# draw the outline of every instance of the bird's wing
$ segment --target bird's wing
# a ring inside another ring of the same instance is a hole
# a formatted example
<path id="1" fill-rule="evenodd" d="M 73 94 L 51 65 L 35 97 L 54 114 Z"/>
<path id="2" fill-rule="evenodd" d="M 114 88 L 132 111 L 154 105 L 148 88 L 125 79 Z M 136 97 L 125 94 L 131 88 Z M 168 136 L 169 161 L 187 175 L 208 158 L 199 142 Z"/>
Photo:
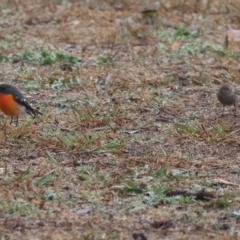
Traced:
<path id="1" fill-rule="evenodd" d="M 37 110 L 32 108 L 28 101 L 24 98 L 19 98 L 18 96 L 14 96 L 14 98 L 17 102 L 25 107 L 26 107 L 26 109 L 27 113 L 33 117 L 34 117 L 38 114 L 42 115 L 42 113 Z"/>

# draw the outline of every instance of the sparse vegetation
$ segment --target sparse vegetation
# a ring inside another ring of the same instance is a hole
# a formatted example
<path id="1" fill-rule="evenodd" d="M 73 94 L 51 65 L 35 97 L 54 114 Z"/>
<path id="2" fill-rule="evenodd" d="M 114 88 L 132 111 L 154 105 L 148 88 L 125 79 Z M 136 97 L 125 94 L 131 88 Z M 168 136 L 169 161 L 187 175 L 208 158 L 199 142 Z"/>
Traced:
<path id="1" fill-rule="evenodd" d="M 239 213 L 239 144 L 240 130 L 239 117 L 233 118 L 233 107 L 226 107 L 226 117 L 221 117 L 221 106 L 216 97 L 218 86 L 223 81 L 230 81 L 239 89 L 239 49 L 240 33 L 238 17 L 240 10 L 236 0 L 226 1 L 190 1 L 160 0 L 158 5 L 152 0 L 135 1 L 91 0 L 87 1 L 67 0 L 40 0 L 33 1 L 0 0 L 0 42 L 1 82 L 16 84 L 34 107 L 42 111 L 43 115 L 35 120 L 26 115 L 19 117 L 19 127 L 9 126 L 9 119 L 0 112 L 0 239 L 105 239 L 109 240 L 118 239 L 150 240 L 155 239 L 236 239 L 240 238 Z M 159 6 L 158 10 L 141 10 L 153 5 Z"/>

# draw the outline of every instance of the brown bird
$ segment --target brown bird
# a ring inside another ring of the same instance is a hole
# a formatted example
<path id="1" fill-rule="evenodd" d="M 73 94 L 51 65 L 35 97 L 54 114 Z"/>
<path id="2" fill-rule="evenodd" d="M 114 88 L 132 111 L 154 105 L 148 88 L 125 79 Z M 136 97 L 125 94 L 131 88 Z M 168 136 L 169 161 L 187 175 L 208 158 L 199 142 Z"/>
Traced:
<path id="1" fill-rule="evenodd" d="M 223 84 L 222 84 L 217 93 L 217 97 L 219 101 L 223 104 L 222 115 L 223 116 L 224 116 L 224 112 L 226 104 L 227 105 L 234 105 L 235 110 L 234 115 L 235 117 L 237 114 L 237 103 L 239 99 L 239 97 L 236 93 L 236 91 L 234 87 L 230 84 L 225 83 Z"/>

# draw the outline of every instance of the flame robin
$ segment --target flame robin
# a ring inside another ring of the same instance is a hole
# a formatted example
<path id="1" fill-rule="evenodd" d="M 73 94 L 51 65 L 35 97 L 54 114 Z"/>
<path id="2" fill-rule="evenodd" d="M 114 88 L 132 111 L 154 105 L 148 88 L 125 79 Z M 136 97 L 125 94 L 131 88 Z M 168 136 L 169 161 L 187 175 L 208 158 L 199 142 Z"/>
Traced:
<path id="1" fill-rule="evenodd" d="M 16 117 L 16 126 L 18 126 L 18 123 L 19 115 L 26 113 L 27 113 L 34 118 L 38 115 L 42 115 L 42 113 L 37 110 L 32 108 L 29 103 L 24 97 L 18 90 L 16 87 L 10 84 L 1 84 L 0 87 L 0 108 L 3 113 L 11 117 L 10 125 L 11 125 L 14 117 Z"/>
<path id="2" fill-rule="evenodd" d="M 237 114 L 237 104 L 239 100 L 239 96 L 236 94 L 236 90 L 235 89 L 232 85 L 225 83 L 221 85 L 220 88 L 217 93 L 217 97 L 219 101 L 223 104 L 222 115 L 223 117 L 224 115 L 225 105 L 234 105 L 235 110 L 234 115 L 235 117 Z"/>

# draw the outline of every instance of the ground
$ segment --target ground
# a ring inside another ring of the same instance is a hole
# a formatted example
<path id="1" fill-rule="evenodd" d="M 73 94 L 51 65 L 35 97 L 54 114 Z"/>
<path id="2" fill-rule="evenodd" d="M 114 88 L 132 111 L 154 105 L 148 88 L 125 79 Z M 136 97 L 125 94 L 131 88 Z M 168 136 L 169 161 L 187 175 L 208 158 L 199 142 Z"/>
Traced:
<path id="1" fill-rule="evenodd" d="M 217 239 L 223 240 L 240 238 L 240 155 L 239 151 L 240 139 L 240 111 L 234 118 L 234 106 L 226 107 L 225 116 L 221 117 L 222 107 L 215 96 L 221 82 L 229 82 L 239 91 L 239 52 L 240 38 L 239 21 L 240 11 L 238 1 L 178 1 L 88 0 L 34 0 L 1 0 L 0 30 L 0 66 L 1 82 L 15 84 L 33 106 L 44 114 L 34 119 L 27 115 L 20 116 L 19 125 L 10 124 L 10 118 L 0 113 L 0 239 L 83 239 L 87 240 L 104 239 L 164 240 L 183 239 Z"/>

